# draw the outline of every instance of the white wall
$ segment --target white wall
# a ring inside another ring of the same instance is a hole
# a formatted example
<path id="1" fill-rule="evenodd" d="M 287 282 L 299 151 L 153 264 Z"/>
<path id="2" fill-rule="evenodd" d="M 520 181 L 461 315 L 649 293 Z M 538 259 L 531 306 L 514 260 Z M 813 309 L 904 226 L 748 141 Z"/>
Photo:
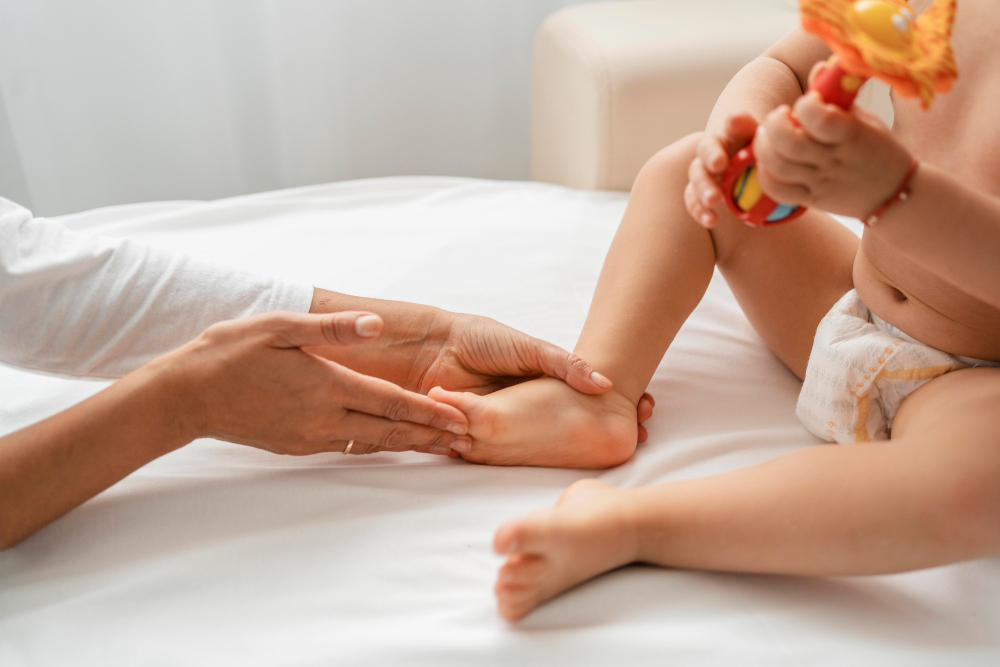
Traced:
<path id="1" fill-rule="evenodd" d="M 0 194 L 32 207 L 41 216 L 118 203 L 175 198 L 201 199 L 343 179 L 394 174 L 451 174 L 501 178 L 528 177 L 529 69 L 533 34 L 544 17 L 572 0 L 0 0 Z"/>

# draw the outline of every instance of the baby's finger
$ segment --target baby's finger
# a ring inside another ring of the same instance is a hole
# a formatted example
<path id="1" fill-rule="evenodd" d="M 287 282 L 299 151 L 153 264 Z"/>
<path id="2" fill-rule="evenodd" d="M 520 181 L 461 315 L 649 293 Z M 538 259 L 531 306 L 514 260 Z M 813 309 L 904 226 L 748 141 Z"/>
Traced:
<path id="1" fill-rule="evenodd" d="M 754 141 L 754 151 L 758 164 L 771 176 L 785 183 L 794 184 L 810 184 L 819 176 L 819 169 L 811 165 L 804 165 L 787 159 L 783 156 L 776 152 L 772 143 L 770 133 L 766 128 L 762 127 L 758 131 Z"/>
<path id="2" fill-rule="evenodd" d="M 751 114 L 745 113 L 738 113 L 727 118 L 725 127 L 726 137 L 726 148 L 732 156 L 741 148 L 751 141 L 758 125 L 757 121 Z"/>
<path id="3" fill-rule="evenodd" d="M 722 192 L 715 180 L 705 169 L 699 157 L 695 158 L 690 165 L 688 174 L 689 182 L 702 205 L 707 208 L 711 208 L 722 199 Z"/>
<path id="4" fill-rule="evenodd" d="M 811 88 L 815 80 L 822 70 L 826 68 L 827 64 L 826 61 L 819 61 L 813 65 L 808 76 L 807 81 L 808 86 Z"/>
<path id="5" fill-rule="evenodd" d="M 831 148 L 812 139 L 803 129 L 792 122 L 791 110 L 786 104 L 770 113 L 755 138 L 755 143 L 761 134 L 765 132 L 774 152 L 783 158 L 791 162 L 818 167 L 828 164 L 832 160 Z"/>
<path id="6" fill-rule="evenodd" d="M 810 94 L 801 97 L 795 104 L 794 113 L 802 127 L 810 137 L 821 143 L 833 146 L 844 143 L 851 139 L 860 122 L 848 112 L 833 105 L 823 103 L 816 94 Z"/>
<path id="7" fill-rule="evenodd" d="M 807 205 L 811 204 L 811 192 L 807 186 L 803 184 L 783 182 L 770 173 L 765 166 L 758 159 L 757 172 L 758 181 L 764 193 L 776 201 L 789 204 Z"/>
<path id="8" fill-rule="evenodd" d="M 717 175 L 723 173 L 729 162 L 729 157 L 726 152 L 722 139 L 717 136 L 706 133 L 698 143 L 696 154 L 707 171 Z"/>
<path id="9" fill-rule="evenodd" d="M 697 223 L 706 228 L 710 228 L 714 226 L 715 222 L 715 212 L 703 206 L 697 198 L 692 185 L 689 182 L 685 189 L 684 194 L 685 205 L 689 213 Z"/>

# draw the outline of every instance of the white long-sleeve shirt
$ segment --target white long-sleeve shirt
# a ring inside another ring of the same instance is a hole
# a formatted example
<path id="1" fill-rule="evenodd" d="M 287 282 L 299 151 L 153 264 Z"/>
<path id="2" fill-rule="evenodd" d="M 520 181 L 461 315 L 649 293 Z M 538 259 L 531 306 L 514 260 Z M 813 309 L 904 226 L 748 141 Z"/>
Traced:
<path id="1" fill-rule="evenodd" d="M 18 367 L 73 376 L 104 378 L 118 378 L 152 359 L 191 340 L 214 322 L 275 310 L 307 311 L 311 305 L 312 287 L 221 267 L 125 239 L 92 236 L 74 232 L 56 222 L 34 217 L 28 210 L 0 197 L 0 362 Z"/>

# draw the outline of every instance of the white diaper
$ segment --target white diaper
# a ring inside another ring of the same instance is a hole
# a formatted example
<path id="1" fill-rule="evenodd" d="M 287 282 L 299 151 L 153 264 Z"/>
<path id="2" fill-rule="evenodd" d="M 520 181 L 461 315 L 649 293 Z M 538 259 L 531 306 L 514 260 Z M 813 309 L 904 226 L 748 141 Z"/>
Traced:
<path id="1" fill-rule="evenodd" d="M 947 372 L 973 366 L 996 366 L 1000 364 L 951 355 L 919 342 L 871 313 L 853 289 L 839 300 L 819 324 L 796 408 L 796 415 L 812 433 L 826 440 L 847 443 L 888 439 L 894 417 L 905 398 L 923 384 Z"/>

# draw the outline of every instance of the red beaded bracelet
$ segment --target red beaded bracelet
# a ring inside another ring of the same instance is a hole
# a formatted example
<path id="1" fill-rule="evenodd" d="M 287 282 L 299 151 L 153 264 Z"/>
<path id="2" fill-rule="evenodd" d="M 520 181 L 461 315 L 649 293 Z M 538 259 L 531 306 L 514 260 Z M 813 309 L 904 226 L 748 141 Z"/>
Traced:
<path id="1" fill-rule="evenodd" d="M 906 201 L 910 195 L 909 185 L 916 172 L 919 165 L 919 160 L 914 158 L 908 171 L 898 187 L 891 196 L 868 216 L 861 221 L 867 226 L 872 226 L 877 223 L 885 212 L 897 203 Z"/>

